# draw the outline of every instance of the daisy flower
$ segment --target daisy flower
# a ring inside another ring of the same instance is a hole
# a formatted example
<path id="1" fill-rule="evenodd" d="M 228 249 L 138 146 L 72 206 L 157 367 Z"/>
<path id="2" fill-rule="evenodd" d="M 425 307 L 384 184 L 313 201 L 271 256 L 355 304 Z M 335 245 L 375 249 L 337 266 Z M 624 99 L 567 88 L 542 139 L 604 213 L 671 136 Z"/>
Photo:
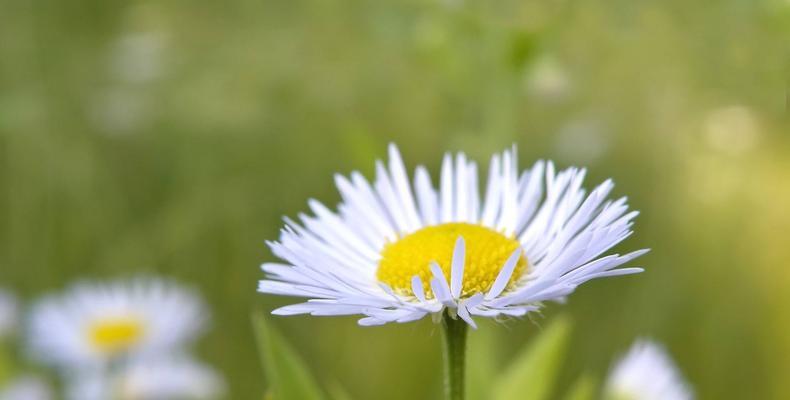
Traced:
<path id="1" fill-rule="evenodd" d="M 298 222 L 286 218 L 279 241 L 268 243 L 274 254 L 285 262 L 261 265 L 268 278 L 259 282 L 259 292 L 307 298 L 307 302 L 281 307 L 272 313 L 279 315 L 310 314 L 318 316 L 341 315 L 361 315 L 360 324 L 365 326 L 417 320 L 429 315 L 459 317 L 474 328 L 473 317 L 521 316 L 539 309 L 544 301 L 561 301 L 579 285 L 591 279 L 642 272 L 642 268 L 615 268 L 645 253 L 646 249 L 622 255 L 601 255 L 630 235 L 635 211 L 629 212 L 625 198 L 607 200 L 614 183 L 608 179 L 587 194 L 582 186 L 586 171 L 575 167 L 557 172 L 552 162 L 539 161 L 525 171 L 519 171 L 515 148 L 492 157 L 482 198 L 480 192 L 477 164 L 461 153 L 444 156 L 438 187 L 434 187 L 427 169 L 419 165 L 411 181 L 395 145 L 389 145 L 389 163 L 376 162 L 376 179 L 371 183 L 358 172 L 334 178 L 343 200 L 334 212 L 316 200 L 308 201 L 313 215 L 300 214 Z"/>
<path id="2" fill-rule="evenodd" d="M 224 382 L 214 370 L 185 356 L 168 354 L 162 356 L 133 360 L 109 371 L 91 368 L 77 370 L 69 376 L 68 399 L 79 400 L 104 400 L 108 399 L 123 400 L 203 400 L 219 398 L 224 392 Z"/>
<path id="3" fill-rule="evenodd" d="M 43 299 L 33 309 L 30 319 L 29 340 L 32 351 L 42 361 L 70 369 L 74 367 L 100 368 L 119 361 L 160 354 L 182 348 L 202 327 L 205 315 L 203 305 L 195 295 L 166 281 L 147 279 L 107 283 L 81 283 L 74 286 L 63 294 Z"/>
<path id="4" fill-rule="evenodd" d="M 49 400 L 53 398 L 52 394 L 48 385 L 38 378 L 33 376 L 22 376 L 7 383 L 5 387 L 0 388 L 0 400 Z"/>
<path id="5" fill-rule="evenodd" d="M 12 294 L 0 288 L 0 339 L 7 336 L 16 329 L 17 321 L 17 302 Z"/>
<path id="6" fill-rule="evenodd" d="M 618 400 L 692 400 L 694 396 L 663 347 L 650 341 L 638 341 L 633 345 L 628 354 L 618 361 L 612 370 L 606 384 L 605 393 L 607 399 Z"/>
<path id="7" fill-rule="evenodd" d="M 224 382 L 214 370 L 193 360 L 181 357 L 171 357 L 169 358 L 149 360 L 133 363 L 122 373 L 116 382 L 115 387 L 118 394 L 117 398 L 121 400 L 149 400 L 172 399 L 195 400 L 214 399 L 220 397 L 224 391 Z"/>

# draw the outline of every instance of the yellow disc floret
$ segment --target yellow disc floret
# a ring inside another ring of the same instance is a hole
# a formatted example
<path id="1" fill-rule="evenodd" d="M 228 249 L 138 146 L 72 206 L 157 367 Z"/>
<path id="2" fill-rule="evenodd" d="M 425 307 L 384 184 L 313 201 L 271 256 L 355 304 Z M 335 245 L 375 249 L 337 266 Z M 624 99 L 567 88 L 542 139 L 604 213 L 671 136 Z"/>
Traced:
<path id="1" fill-rule="evenodd" d="M 470 296 L 480 292 L 485 293 L 490 289 L 507 260 L 519 246 L 518 241 L 486 227 L 468 223 L 446 223 L 420 229 L 384 246 L 377 272 L 378 280 L 388 285 L 400 294 L 412 295 L 411 279 L 417 274 L 421 279 L 428 298 L 433 297 L 429 282 L 431 278 L 430 263 L 435 261 L 441 268 L 445 277 L 449 282 L 453 250 L 458 237 L 463 237 L 466 247 L 462 297 Z M 507 285 L 510 286 L 524 274 L 528 266 L 526 256 L 522 254 Z"/>
<path id="2" fill-rule="evenodd" d="M 144 332 L 143 324 L 137 318 L 117 318 L 101 319 L 94 322 L 88 327 L 89 342 L 98 350 L 105 353 L 115 353 L 127 351 L 142 339 Z"/>

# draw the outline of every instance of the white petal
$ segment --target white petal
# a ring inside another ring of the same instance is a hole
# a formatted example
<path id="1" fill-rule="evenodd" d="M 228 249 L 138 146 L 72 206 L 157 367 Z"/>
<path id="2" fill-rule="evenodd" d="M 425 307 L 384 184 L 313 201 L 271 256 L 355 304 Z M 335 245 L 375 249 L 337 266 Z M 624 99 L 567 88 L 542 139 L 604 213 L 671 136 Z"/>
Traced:
<path id="1" fill-rule="evenodd" d="M 412 289 L 414 294 L 421 302 L 425 302 L 426 300 L 423 284 L 421 279 L 418 275 L 413 276 L 411 281 L 412 285 Z"/>
<path id="2" fill-rule="evenodd" d="M 430 176 L 425 168 L 420 166 L 416 169 L 415 178 L 415 187 L 420 210 L 420 214 L 424 225 L 432 225 L 438 223 L 439 219 L 438 211 L 437 196 L 431 183 Z"/>
<path id="3" fill-rule="evenodd" d="M 500 271 L 491 288 L 485 297 L 488 300 L 495 298 L 500 295 L 505 288 L 510 279 L 519 259 L 522 255 L 522 251 L 520 247 L 518 247 L 507 260 L 503 267 Z"/>
<path id="4" fill-rule="evenodd" d="M 441 202 L 440 209 L 441 222 L 452 222 L 454 214 L 453 203 L 454 202 L 453 177 L 454 177 L 451 156 L 446 154 L 443 160 L 441 172 L 440 183 L 441 187 L 440 192 L 440 198 Z"/>
<path id="5" fill-rule="evenodd" d="M 435 262 L 432 262 L 430 266 L 433 276 L 431 280 L 431 288 L 437 300 L 446 306 L 451 307 L 455 307 L 456 305 L 447 282 L 441 269 Z"/>
<path id="6" fill-rule="evenodd" d="M 461 304 L 462 305 L 459 305 L 457 313 L 459 317 L 472 327 L 473 329 L 477 329 L 476 323 L 474 321 L 471 317 L 465 305 Z"/>
<path id="7" fill-rule="evenodd" d="M 393 144 L 389 144 L 389 162 L 390 172 L 392 179 L 406 218 L 409 220 L 409 226 L 413 229 L 418 229 L 421 224 L 418 215 L 405 167 L 397 147 Z"/>

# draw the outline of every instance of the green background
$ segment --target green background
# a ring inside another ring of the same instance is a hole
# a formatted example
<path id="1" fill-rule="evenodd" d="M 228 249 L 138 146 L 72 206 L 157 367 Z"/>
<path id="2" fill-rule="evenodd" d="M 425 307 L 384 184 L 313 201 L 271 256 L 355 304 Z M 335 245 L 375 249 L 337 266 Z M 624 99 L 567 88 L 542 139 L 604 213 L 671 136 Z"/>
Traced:
<path id="1" fill-rule="evenodd" d="M 425 163 L 436 175 L 443 152 L 461 150 L 485 165 L 492 153 L 517 143 L 522 167 L 547 157 L 562 166 L 589 166 L 588 188 L 611 176 L 617 184 L 614 195 L 628 195 L 633 208 L 641 210 L 634 235 L 616 250 L 654 249 L 636 264 L 647 267 L 645 274 L 592 282 L 579 289 L 565 306 L 553 305 L 529 319 L 480 326 L 497 338 L 494 353 L 503 364 L 562 309 L 576 322 L 558 390 L 562 391 L 584 370 L 600 377 L 637 336 L 652 337 L 666 344 L 701 399 L 783 399 L 790 395 L 790 276 L 787 234 L 790 227 L 790 151 L 787 98 L 790 3 L 783 1 L 402 1 L 248 1 L 0 0 L 0 283 L 30 301 L 43 292 L 63 289 L 72 279 L 160 274 L 199 288 L 211 306 L 213 325 L 198 347 L 201 357 L 221 369 L 231 387 L 230 399 L 259 399 L 265 388 L 249 318 L 253 310 L 270 310 L 288 300 L 255 294 L 260 262 L 274 260 L 263 241 L 277 238 L 282 215 L 295 216 L 312 196 L 332 206 L 339 200 L 331 176 L 357 170 L 372 178 L 374 159 L 386 156 L 386 143 L 397 142 L 409 167 Z M 354 318 L 293 317 L 272 319 L 323 382 L 339 381 L 357 399 L 434 399 L 440 392 L 439 329 L 429 321 L 373 328 L 357 327 Z"/>

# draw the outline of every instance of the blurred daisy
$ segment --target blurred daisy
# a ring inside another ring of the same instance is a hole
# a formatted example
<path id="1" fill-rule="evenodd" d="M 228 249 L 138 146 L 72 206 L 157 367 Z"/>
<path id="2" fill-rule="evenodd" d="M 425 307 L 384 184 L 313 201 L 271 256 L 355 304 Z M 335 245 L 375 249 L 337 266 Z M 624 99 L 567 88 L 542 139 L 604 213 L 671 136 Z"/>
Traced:
<path id="1" fill-rule="evenodd" d="M 528 92 L 538 97 L 542 100 L 555 101 L 561 100 L 567 97 L 573 91 L 573 84 L 570 76 L 567 70 L 559 61 L 556 57 L 547 54 L 542 56 L 535 61 L 528 70 L 525 78 L 525 82 Z"/>
<path id="2" fill-rule="evenodd" d="M 180 349 L 201 329 L 205 316 L 202 304 L 192 293 L 164 281 L 154 280 L 135 280 L 103 284 L 85 283 L 75 285 L 63 295 L 46 298 L 35 306 L 31 315 L 29 337 L 31 350 L 42 360 L 55 365 L 70 367 L 87 366 L 94 367 L 116 362 Z"/>
<path id="3" fill-rule="evenodd" d="M 13 295 L 4 290 L 0 289 L 0 339 L 8 335 L 16 329 L 17 321 L 17 302 Z"/>
<path id="4" fill-rule="evenodd" d="M 474 327 L 473 317 L 521 316 L 539 309 L 542 301 L 561 300 L 582 283 L 594 278 L 641 272 L 640 268 L 614 269 L 644 253 L 646 249 L 622 255 L 599 256 L 631 234 L 632 219 L 638 214 L 627 210 L 626 199 L 606 200 L 614 184 L 608 179 L 587 195 L 582 185 L 586 170 L 571 168 L 556 173 L 553 163 L 537 162 L 532 168 L 519 173 L 515 149 L 492 156 L 484 198 L 479 197 L 477 165 L 461 153 L 444 157 L 438 190 L 433 187 L 428 171 L 420 165 L 411 184 L 396 146 L 390 145 L 388 165 L 376 162 L 376 180 L 371 184 L 357 171 L 349 177 L 335 176 L 343 200 L 335 213 L 314 199 L 308 202 L 315 216 L 300 215 L 301 224 L 288 219 L 278 242 L 269 242 L 272 251 L 287 263 L 266 263 L 262 267 L 269 277 L 259 283 L 259 292 L 309 298 L 307 302 L 279 308 L 273 314 L 362 315 L 361 326 L 417 320 L 431 314 L 438 318 L 446 310 L 451 317 L 459 317 Z"/>
<path id="5" fill-rule="evenodd" d="M 12 381 L 6 384 L 6 386 L 0 389 L 0 400 L 48 400 L 53 398 L 52 394 L 48 385 L 38 378 L 31 376 L 23 376 Z"/>
<path id="6" fill-rule="evenodd" d="M 607 399 L 618 400 L 688 400 L 693 399 L 693 395 L 662 346 L 649 341 L 638 341 L 632 347 L 626 356 L 619 360 L 611 372 L 607 382 L 605 391 Z"/>
<path id="7" fill-rule="evenodd" d="M 64 398 L 70 400 L 102 400 L 111 399 L 111 386 L 108 372 L 103 368 L 88 367 L 65 371 L 64 375 L 68 378 L 66 382 Z"/>
<path id="8" fill-rule="evenodd" d="M 224 393 L 224 383 L 220 377 L 213 369 L 189 359 L 183 358 L 166 358 L 133 363 L 120 376 L 116 383 L 117 398 L 121 400 L 161 400 L 168 399 L 191 400 L 216 399 Z"/>

